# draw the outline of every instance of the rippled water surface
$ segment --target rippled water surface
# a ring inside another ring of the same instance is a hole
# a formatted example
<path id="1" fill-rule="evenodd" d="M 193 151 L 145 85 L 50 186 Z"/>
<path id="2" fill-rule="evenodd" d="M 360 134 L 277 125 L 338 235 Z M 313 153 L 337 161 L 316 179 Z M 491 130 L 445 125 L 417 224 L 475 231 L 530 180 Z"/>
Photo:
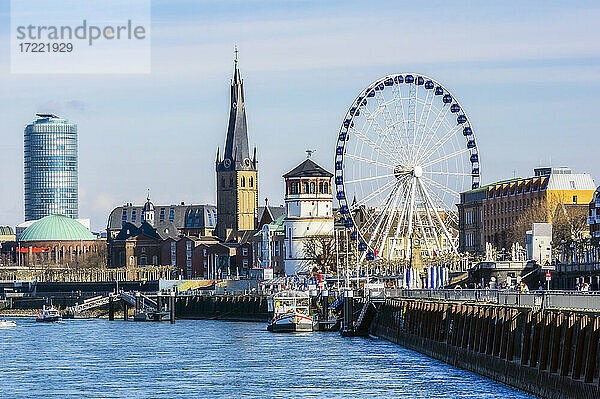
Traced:
<path id="1" fill-rule="evenodd" d="M 19 327 L 0 330 L 0 397 L 129 397 L 225 397 L 229 398 L 276 397 L 439 398 L 529 398 L 529 396 L 474 374 L 460 370 L 383 340 L 363 338 L 343 338 L 337 333 L 274 334 L 267 332 L 263 323 L 178 320 L 176 325 L 98 320 L 68 320 L 59 324 L 35 323 L 33 319 L 16 319 Z"/>

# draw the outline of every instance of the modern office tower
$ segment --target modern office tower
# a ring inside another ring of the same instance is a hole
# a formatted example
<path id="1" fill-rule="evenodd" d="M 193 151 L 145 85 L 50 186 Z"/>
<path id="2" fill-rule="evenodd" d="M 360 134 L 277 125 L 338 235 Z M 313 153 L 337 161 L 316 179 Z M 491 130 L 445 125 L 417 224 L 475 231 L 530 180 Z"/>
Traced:
<path id="1" fill-rule="evenodd" d="M 25 220 L 36 220 L 52 214 L 60 214 L 73 218 L 78 218 L 78 158 L 77 125 L 52 114 L 36 114 L 36 120 L 24 128 L 24 192 Z"/>

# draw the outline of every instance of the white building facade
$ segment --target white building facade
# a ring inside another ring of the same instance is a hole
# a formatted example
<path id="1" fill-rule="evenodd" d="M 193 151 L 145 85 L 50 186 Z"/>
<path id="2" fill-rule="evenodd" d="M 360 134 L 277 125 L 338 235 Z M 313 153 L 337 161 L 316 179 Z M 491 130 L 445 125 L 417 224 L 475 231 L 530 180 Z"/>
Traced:
<path id="1" fill-rule="evenodd" d="M 315 163 L 311 159 L 307 159 L 291 171 L 284 175 L 286 192 L 285 197 L 285 216 L 284 220 L 285 242 L 284 263 L 286 275 L 295 275 L 299 273 L 308 273 L 315 266 L 313 261 L 306 256 L 306 243 L 318 236 L 333 236 L 334 229 L 333 200 L 331 189 L 331 179 L 333 175 Z"/>

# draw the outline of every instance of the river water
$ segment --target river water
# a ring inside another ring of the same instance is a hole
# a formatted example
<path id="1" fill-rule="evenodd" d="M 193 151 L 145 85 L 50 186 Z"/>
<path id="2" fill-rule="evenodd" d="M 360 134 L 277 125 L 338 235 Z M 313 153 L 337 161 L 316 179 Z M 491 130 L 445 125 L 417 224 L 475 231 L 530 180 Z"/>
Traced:
<path id="1" fill-rule="evenodd" d="M 531 398 L 521 392 L 471 373 L 453 367 L 380 339 L 370 338 L 343 338 L 336 333 L 275 334 L 265 331 L 265 324 L 216 321 L 178 320 L 175 325 L 164 323 L 142 323 L 100 320 L 69 320 L 54 324 L 37 323 L 32 319 L 18 318 L 16 328 L 0 329 L 0 398 L 34 397 L 155 398 L 189 397 L 194 398 L 290 398 L 294 397 L 355 398 Z"/>

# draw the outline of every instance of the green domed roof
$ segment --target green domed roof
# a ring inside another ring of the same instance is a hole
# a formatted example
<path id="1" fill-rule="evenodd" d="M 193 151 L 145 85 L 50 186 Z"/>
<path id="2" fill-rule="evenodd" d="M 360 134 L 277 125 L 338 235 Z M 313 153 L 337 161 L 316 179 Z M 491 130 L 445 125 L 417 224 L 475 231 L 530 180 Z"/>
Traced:
<path id="1" fill-rule="evenodd" d="M 63 215 L 54 214 L 45 217 L 35 222 L 24 231 L 19 237 L 19 241 L 70 241 L 95 240 L 96 238 L 88 229 L 79 222 L 73 219 Z"/>

